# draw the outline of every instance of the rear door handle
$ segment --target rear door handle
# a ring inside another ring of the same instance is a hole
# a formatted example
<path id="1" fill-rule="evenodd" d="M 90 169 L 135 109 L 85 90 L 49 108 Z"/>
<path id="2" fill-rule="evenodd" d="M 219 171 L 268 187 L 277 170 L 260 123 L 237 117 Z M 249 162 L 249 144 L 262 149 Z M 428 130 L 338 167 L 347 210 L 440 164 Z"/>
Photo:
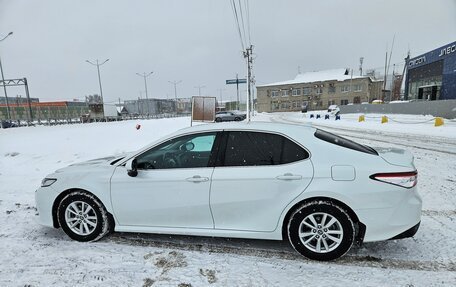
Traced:
<path id="1" fill-rule="evenodd" d="M 195 176 L 185 179 L 190 182 L 205 182 L 209 180 L 209 178 L 207 177 L 202 177 L 198 175 L 195 175 Z"/>
<path id="2" fill-rule="evenodd" d="M 302 176 L 300 175 L 294 175 L 290 173 L 286 173 L 282 175 L 276 177 L 276 179 L 283 180 L 301 180 L 302 178 Z"/>

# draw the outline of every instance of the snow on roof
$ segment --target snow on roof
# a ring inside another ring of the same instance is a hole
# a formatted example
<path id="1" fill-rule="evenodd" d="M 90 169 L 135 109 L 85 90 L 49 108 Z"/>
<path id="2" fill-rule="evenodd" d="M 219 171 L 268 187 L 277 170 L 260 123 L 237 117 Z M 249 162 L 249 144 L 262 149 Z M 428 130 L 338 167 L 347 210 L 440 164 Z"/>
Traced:
<path id="1" fill-rule="evenodd" d="M 359 76 L 351 75 L 348 69 L 341 68 L 343 69 L 335 69 L 320 71 L 310 72 L 306 72 L 298 75 L 292 80 L 285 81 L 268 84 L 262 85 L 257 85 L 257 87 L 262 87 L 283 85 L 294 84 L 311 83 L 316 82 L 331 81 L 329 80 L 341 81 L 358 78 L 365 78 L 368 76 Z"/>

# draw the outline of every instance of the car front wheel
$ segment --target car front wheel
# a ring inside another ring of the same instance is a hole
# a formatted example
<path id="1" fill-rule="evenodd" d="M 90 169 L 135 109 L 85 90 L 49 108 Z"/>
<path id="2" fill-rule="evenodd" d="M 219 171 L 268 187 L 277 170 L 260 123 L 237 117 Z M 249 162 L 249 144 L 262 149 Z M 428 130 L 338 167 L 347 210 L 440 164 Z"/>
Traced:
<path id="1" fill-rule="evenodd" d="M 69 237 L 75 240 L 83 242 L 91 241 L 95 241 L 100 239 L 107 234 L 110 230 L 108 214 L 102 203 L 92 195 L 82 191 L 74 191 L 65 196 L 60 202 L 57 213 L 60 226 Z"/>
<path id="2" fill-rule="evenodd" d="M 292 214 L 288 223 L 288 237 L 290 242 L 294 249 L 304 256 L 310 259 L 324 261 L 333 260 L 342 256 L 348 252 L 353 244 L 355 236 L 355 230 L 353 221 L 344 209 L 328 201 L 319 201 L 308 202 L 300 207 Z"/>

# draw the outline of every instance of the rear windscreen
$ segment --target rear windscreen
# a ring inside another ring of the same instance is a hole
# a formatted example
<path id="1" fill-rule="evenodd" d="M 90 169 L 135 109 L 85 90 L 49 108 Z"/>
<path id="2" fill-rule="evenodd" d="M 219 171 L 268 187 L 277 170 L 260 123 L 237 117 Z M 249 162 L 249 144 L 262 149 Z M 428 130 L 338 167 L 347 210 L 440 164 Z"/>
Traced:
<path id="1" fill-rule="evenodd" d="M 324 141 L 340 146 L 354 150 L 370 154 L 377 155 L 379 154 L 372 148 L 368 146 L 362 145 L 347 139 L 328 132 L 318 129 L 317 129 L 314 135 L 318 138 Z"/>

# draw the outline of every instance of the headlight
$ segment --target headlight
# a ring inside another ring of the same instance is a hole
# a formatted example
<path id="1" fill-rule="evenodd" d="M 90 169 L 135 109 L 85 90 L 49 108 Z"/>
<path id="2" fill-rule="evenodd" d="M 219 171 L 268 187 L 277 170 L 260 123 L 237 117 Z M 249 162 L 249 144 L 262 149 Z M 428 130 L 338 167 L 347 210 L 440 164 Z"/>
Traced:
<path id="1" fill-rule="evenodd" d="M 57 179 L 49 178 L 44 178 L 41 183 L 41 187 L 46 187 L 50 186 L 57 181 Z"/>

